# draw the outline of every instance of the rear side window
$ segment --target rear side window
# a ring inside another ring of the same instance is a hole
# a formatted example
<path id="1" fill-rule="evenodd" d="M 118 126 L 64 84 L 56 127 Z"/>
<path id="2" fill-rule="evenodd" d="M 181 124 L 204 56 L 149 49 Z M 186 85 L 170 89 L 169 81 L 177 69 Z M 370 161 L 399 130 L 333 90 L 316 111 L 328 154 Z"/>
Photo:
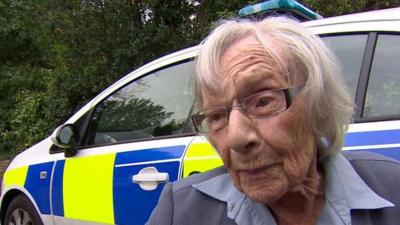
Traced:
<path id="1" fill-rule="evenodd" d="M 368 36 L 365 34 L 355 34 L 353 35 L 329 36 L 321 37 L 325 43 L 335 54 L 342 66 L 342 70 L 344 77 L 345 82 L 350 93 L 354 101 L 357 88 L 357 86 L 360 74 L 361 67 Z"/>
<path id="2" fill-rule="evenodd" d="M 400 35 L 380 34 L 378 37 L 376 45 L 375 52 L 372 63 L 366 98 L 364 106 L 363 117 L 389 116 L 398 115 L 400 114 Z"/>
<path id="3" fill-rule="evenodd" d="M 95 110 L 90 123 L 87 143 L 88 145 L 114 143 L 131 140 L 164 136 L 182 134 L 187 126 L 189 112 L 193 101 L 193 95 L 190 90 L 189 84 L 189 80 L 193 72 L 193 62 L 191 61 L 169 67 L 150 74 L 135 81 L 124 87 L 99 103 Z"/>

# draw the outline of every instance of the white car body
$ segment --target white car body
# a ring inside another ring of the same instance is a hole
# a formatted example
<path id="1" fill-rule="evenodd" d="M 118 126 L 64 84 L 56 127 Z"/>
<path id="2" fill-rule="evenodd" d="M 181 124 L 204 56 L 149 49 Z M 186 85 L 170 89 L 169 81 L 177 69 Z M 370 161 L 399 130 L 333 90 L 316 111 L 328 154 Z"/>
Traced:
<path id="1" fill-rule="evenodd" d="M 6 171 L 1 193 L 1 221 L 3 225 L 7 209 L 14 196 L 21 194 L 26 196 L 30 200 L 43 223 L 49 224 L 143 224 L 154 206 L 163 185 L 156 185 L 154 190 L 141 190 L 138 183 L 133 182 L 123 183 L 127 188 L 140 190 L 133 194 L 126 193 L 125 197 L 117 196 L 118 184 L 131 180 L 136 173 L 136 169 L 155 167 L 161 172 L 160 164 L 176 163 L 172 172 L 168 172 L 169 180 L 180 179 L 185 176 L 183 171 L 190 166 L 184 167 L 186 160 L 207 163 L 212 161 L 212 167 L 218 165 L 219 160 L 216 154 L 209 153 L 190 158 L 188 153 L 191 148 L 201 149 L 208 145 L 204 139 L 193 134 L 187 133 L 181 136 L 166 136 L 138 140 L 86 146 L 80 147 L 75 156 L 65 157 L 64 152 L 50 152 L 53 143 L 49 137 L 24 151 L 14 158 Z M 303 23 L 314 33 L 321 36 L 366 35 L 368 44 L 368 38 L 375 38 L 375 43 L 379 35 L 390 35 L 400 40 L 400 8 L 390 9 L 316 20 Z M 350 125 L 348 137 L 344 150 L 367 150 L 377 152 L 400 160 L 400 110 L 387 116 L 364 118 L 359 113 L 359 118 L 355 118 L 356 123 Z M 70 118 L 64 124 L 74 124 L 114 93 L 118 92 L 123 87 L 141 77 L 153 73 L 161 68 L 166 68 L 194 58 L 198 52 L 199 46 L 195 46 L 163 57 L 147 64 L 135 70 L 113 84 L 88 103 Z M 176 155 L 171 158 L 158 158 L 157 154 L 165 153 L 166 148 L 175 148 Z M 139 157 L 145 157 L 144 162 L 129 158 L 131 154 Z M 122 178 L 116 175 L 119 171 L 129 173 L 126 177 Z M 392 81 L 400 85 L 400 71 L 397 71 L 397 80 Z M 365 71 L 361 68 L 360 76 L 369 79 L 369 74 L 363 75 Z M 400 106 L 400 99 L 392 103 Z M 152 153 L 144 153 L 145 149 L 151 149 Z M 130 171 L 129 167 L 135 167 L 135 173 Z M 398 51 L 397 62 L 400 58 L 400 51 Z M 135 208 L 131 211 L 122 211 L 130 208 Z M 367 94 L 355 94 L 362 97 Z M 398 50 L 400 46 L 392 46 Z M 364 53 L 363 58 L 369 53 Z M 199 169 L 199 173 L 205 170 Z"/>

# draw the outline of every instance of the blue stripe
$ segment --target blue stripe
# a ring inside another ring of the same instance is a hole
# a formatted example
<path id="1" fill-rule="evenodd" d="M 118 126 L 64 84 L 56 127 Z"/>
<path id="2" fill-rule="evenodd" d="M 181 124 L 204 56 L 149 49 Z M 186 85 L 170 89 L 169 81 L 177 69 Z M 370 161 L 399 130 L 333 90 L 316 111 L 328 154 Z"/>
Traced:
<path id="1" fill-rule="evenodd" d="M 134 175 L 138 174 L 141 169 L 149 167 L 156 167 L 160 173 L 169 173 L 169 181 L 173 181 L 178 179 L 180 163 L 179 161 L 175 161 L 171 162 L 151 163 L 144 165 L 135 165 L 123 167 L 114 167 L 113 186 L 114 220 L 116 224 L 133 225 L 145 224 L 153 209 L 156 205 L 164 184 L 159 184 L 155 190 L 151 191 L 146 191 L 140 188 L 139 184 L 133 183 L 132 178 Z M 186 147 L 184 144 L 179 146 L 176 146 L 157 148 L 127 152 L 117 153 L 115 163 L 116 165 L 120 164 L 124 164 L 159 160 L 178 159 L 182 156 Z"/>
<path id="2" fill-rule="evenodd" d="M 132 176 L 136 174 L 145 167 L 151 166 L 155 166 L 159 172 L 169 173 L 170 181 L 174 181 L 178 178 L 179 162 L 168 162 L 166 163 L 162 163 L 155 165 L 145 165 L 126 167 L 121 167 L 115 168 L 114 177 L 114 188 L 113 192 L 114 210 L 114 216 L 115 224 L 134 225 L 141 225 L 145 224 L 157 203 L 159 197 L 164 186 L 164 184 L 159 184 L 156 190 L 150 191 L 145 191 L 140 188 L 138 184 L 132 182 Z"/>
<path id="3" fill-rule="evenodd" d="M 53 213 L 54 215 L 63 217 L 64 215 L 63 202 L 63 174 L 65 162 L 65 160 L 59 160 L 61 161 L 57 161 L 55 168 L 53 180 L 52 197 L 52 203 Z"/>
<path id="4" fill-rule="evenodd" d="M 398 160 L 400 160 L 400 148 L 387 148 L 383 149 L 374 149 L 356 150 L 356 151 L 367 151 L 372 152 L 383 155 L 387 157 L 392 158 Z M 351 150 L 354 151 L 355 151 L 355 150 Z"/>
<path id="5" fill-rule="evenodd" d="M 391 144 L 395 144 L 400 143 L 400 129 L 396 130 L 389 130 L 379 131 L 359 132 L 349 133 L 346 135 L 345 142 L 344 146 L 348 147 L 352 146 L 373 145 Z"/>
<path id="6" fill-rule="evenodd" d="M 116 159 L 115 164 L 117 165 L 122 164 L 142 162 L 158 160 L 162 160 L 169 159 L 179 158 L 182 156 L 185 149 L 185 145 L 178 145 L 180 146 L 163 147 L 140 150 L 118 153 Z"/>
<path id="7" fill-rule="evenodd" d="M 160 194 L 165 184 L 159 184 L 156 190 L 150 191 L 145 191 L 140 188 L 138 184 L 132 182 L 132 176 L 138 174 L 140 170 L 146 167 L 152 166 L 156 167 L 159 172 L 164 172 L 168 173 L 170 177 L 170 181 L 174 181 L 178 178 L 179 162 L 168 162 L 164 163 L 154 164 L 124 167 L 118 167 L 114 169 L 114 189 L 113 187 L 114 214 L 115 224 L 134 225 L 143 225 L 148 219 L 152 211 L 156 205 Z"/>
<path id="8" fill-rule="evenodd" d="M 29 167 L 25 184 L 25 187 L 33 197 L 38 207 L 41 214 L 51 214 L 50 209 L 50 201 L 49 197 L 50 185 L 50 181 L 52 168 L 54 164 L 52 161 L 47 163 L 38 164 L 29 166 Z M 40 176 L 40 172 L 46 172 L 47 174 L 46 178 L 41 180 Z"/>

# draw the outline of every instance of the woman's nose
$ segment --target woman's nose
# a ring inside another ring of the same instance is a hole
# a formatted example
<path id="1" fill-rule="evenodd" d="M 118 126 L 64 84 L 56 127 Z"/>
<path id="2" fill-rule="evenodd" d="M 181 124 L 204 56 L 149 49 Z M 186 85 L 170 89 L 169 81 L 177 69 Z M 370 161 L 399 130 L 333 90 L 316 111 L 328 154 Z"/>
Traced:
<path id="1" fill-rule="evenodd" d="M 227 137 L 229 147 L 235 151 L 245 153 L 252 150 L 259 145 L 260 141 L 258 137 L 257 131 L 253 125 L 253 121 L 248 117 L 244 113 L 240 108 L 234 108 L 230 113 L 227 129 L 229 130 L 227 131 L 228 139 Z"/>

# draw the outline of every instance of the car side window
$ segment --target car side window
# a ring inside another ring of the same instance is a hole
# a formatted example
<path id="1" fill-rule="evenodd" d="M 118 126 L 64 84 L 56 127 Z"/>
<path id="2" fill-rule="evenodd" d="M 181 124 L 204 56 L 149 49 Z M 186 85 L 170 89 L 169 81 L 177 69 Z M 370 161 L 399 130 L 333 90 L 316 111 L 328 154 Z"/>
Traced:
<path id="1" fill-rule="evenodd" d="M 363 117 L 389 116 L 400 115 L 400 60 L 400 35 L 388 34 L 379 34 L 377 41 L 371 68 L 370 75 L 363 112 Z"/>
<path id="2" fill-rule="evenodd" d="M 368 36 L 365 34 L 353 34 L 349 35 L 327 36 L 321 37 L 325 43 L 335 54 L 342 66 L 342 70 L 344 77 L 345 82 L 350 93 L 354 101 L 358 83 L 363 58 Z"/>
<path id="3" fill-rule="evenodd" d="M 164 136 L 184 133 L 190 109 L 194 99 L 189 86 L 189 80 L 194 70 L 192 60 L 157 71 L 140 78 L 125 86 L 102 101 L 97 106 L 93 114 L 89 127 L 86 144 L 89 145 L 116 143 L 131 140 Z"/>

